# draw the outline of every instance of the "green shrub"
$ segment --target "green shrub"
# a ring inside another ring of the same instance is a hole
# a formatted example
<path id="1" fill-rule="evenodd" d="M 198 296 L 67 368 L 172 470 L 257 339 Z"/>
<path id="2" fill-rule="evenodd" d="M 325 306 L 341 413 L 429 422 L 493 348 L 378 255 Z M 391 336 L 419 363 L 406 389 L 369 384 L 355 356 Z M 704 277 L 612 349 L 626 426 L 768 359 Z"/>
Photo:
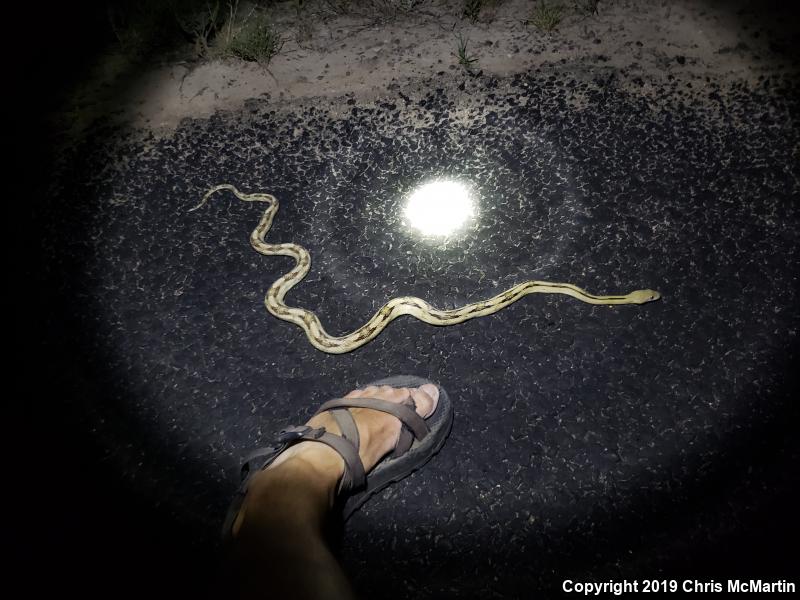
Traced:
<path id="1" fill-rule="evenodd" d="M 459 63 L 467 72 L 471 74 L 476 65 L 478 59 L 476 56 L 467 54 L 467 46 L 468 40 L 465 40 L 461 34 L 457 35 L 459 41 L 457 55 Z"/>
<path id="2" fill-rule="evenodd" d="M 541 31 L 549 32 L 555 29 L 561 22 L 563 15 L 563 7 L 559 5 L 546 5 L 545 0 L 541 0 L 539 4 L 534 9 L 528 21 L 531 24 Z"/>
<path id="3" fill-rule="evenodd" d="M 266 15 L 260 14 L 247 20 L 233 36 L 227 48 L 229 53 L 243 60 L 248 61 L 268 64 L 273 57 L 279 53 L 282 48 L 284 41 L 275 30 Z"/>

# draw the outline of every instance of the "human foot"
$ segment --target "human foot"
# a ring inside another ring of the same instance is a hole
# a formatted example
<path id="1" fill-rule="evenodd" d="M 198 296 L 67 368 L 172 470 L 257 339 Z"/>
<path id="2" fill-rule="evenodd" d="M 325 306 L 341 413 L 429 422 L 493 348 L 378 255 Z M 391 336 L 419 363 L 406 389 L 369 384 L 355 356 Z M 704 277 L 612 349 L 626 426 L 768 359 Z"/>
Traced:
<path id="1" fill-rule="evenodd" d="M 367 473 L 387 454 L 394 449 L 397 444 L 402 426 L 401 421 L 393 415 L 370 408 L 351 408 L 350 411 L 356 424 L 360 441 L 359 456 Z M 435 411 L 439 396 L 439 388 L 433 384 L 425 384 L 415 388 L 395 388 L 387 385 L 381 386 L 369 386 L 351 391 L 343 398 L 375 398 L 399 404 L 411 398 L 415 406 L 416 413 L 424 419 L 428 417 Z M 294 458 L 301 457 L 311 462 L 319 462 L 332 468 L 326 468 L 333 482 L 337 482 L 343 474 L 345 465 L 341 455 L 331 448 L 311 441 L 297 443 L 281 454 L 265 471 L 269 471 Z M 315 428 L 322 428 L 339 436 L 343 432 L 329 410 L 311 418 L 305 425 Z"/>
<path id="2" fill-rule="evenodd" d="M 421 379 L 408 376 L 391 378 L 351 392 L 341 399 L 325 403 L 304 427 L 286 429 L 281 441 L 293 440 L 263 462 L 262 470 L 252 472 L 241 488 L 241 508 L 230 530 L 235 536 L 250 508 L 266 506 L 285 514 L 287 508 L 313 497 L 319 505 L 312 513 L 328 512 L 337 499 L 337 493 L 346 497 L 345 519 L 369 497 L 393 481 L 401 479 L 426 462 L 442 445 L 452 423 L 452 405 L 444 394 L 445 407 L 440 406 L 442 397 L 438 386 Z"/>

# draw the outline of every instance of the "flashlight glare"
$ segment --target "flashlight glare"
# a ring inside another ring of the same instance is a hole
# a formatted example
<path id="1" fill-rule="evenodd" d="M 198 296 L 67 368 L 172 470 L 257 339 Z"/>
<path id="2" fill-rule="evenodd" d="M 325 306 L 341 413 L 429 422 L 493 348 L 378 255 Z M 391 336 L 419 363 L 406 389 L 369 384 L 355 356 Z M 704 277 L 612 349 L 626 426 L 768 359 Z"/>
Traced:
<path id="1" fill-rule="evenodd" d="M 455 231 L 469 219 L 474 213 L 474 207 L 468 190 L 463 184 L 453 181 L 436 181 L 422 186 L 412 193 L 405 210 L 405 214 L 411 226 L 426 235 L 445 236 Z"/>

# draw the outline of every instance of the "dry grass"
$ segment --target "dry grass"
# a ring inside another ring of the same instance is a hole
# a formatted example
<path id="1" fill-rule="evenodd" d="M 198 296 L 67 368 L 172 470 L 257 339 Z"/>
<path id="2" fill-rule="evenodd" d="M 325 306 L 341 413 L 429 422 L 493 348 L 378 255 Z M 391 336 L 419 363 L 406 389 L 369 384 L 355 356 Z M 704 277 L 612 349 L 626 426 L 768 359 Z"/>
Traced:
<path id="1" fill-rule="evenodd" d="M 556 29 L 563 19 L 564 11 L 563 7 L 559 4 L 552 4 L 548 5 L 544 0 L 540 0 L 533 10 L 527 22 L 541 31 L 550 32 Z"/>

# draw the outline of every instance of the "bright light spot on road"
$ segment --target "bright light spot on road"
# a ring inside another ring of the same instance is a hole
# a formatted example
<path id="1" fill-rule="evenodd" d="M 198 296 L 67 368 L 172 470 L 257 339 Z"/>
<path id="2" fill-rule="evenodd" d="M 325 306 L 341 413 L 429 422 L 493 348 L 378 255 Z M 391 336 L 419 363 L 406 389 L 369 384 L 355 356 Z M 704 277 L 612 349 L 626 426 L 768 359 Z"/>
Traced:
<path id="1" fill-rule="evenodd" d="M 455 181 L 441 180 L 423 185 L 413 192 L 406 206 L 405 215 L 411 226 L 426 235 L 445 236 L 455 231 L 474 215 L 475 210 L 467 186 Z"/>

